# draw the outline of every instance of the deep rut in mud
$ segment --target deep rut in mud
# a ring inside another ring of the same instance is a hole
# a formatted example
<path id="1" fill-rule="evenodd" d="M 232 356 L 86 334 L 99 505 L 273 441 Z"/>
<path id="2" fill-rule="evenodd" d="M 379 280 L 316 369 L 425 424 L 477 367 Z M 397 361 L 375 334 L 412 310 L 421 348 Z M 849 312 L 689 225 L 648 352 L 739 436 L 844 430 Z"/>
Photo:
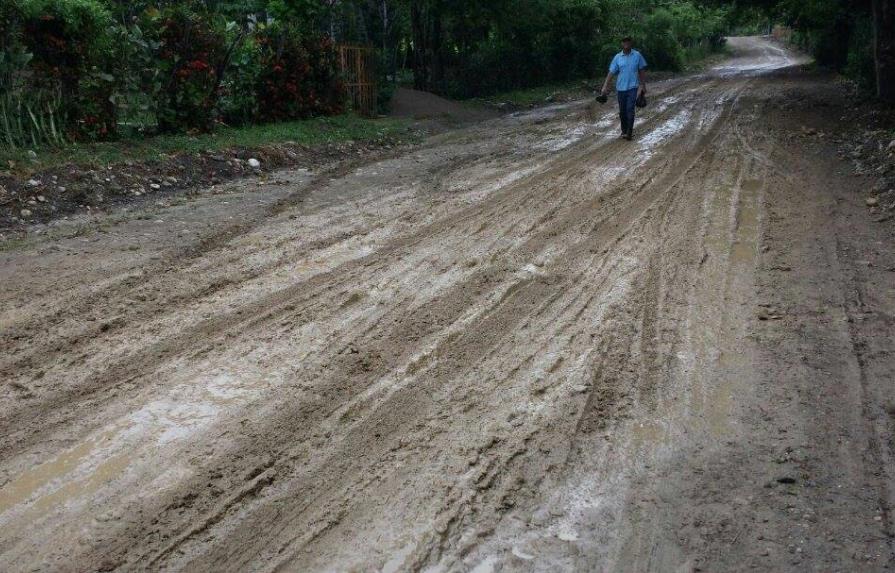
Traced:
<path id="1" fill-rule="evenodd" d="M 0 406 L 0 570 L 310 571 L 315 570 L 549 571 L 794 570 L 874 570 L 893 565 L 891 495 L 891 421 L 884 410 L 895 365 L 885 321 L 895 303 L 884 287 L 862 297 L 861 310 L 875 304 L 879 321 L 854 321 L 853 293 L 885 279 L 841 259 L 841 251 L 881 241 L 844 222 L 856 212 L 837 195 L 848 183 L 831 161 L 781 145 L 780 88 L 810 90 L 817 79 L 791 69 L 796 57 L 763 39 L 734 39 L 735 56 L 716 71 L 657 84 L 632 144 L 617 138 L 614 110 L 604 107 L 594 120 L 585 101 L 522 113 L 437 136 L 405 153 L 313 173 L 284 171 L 262 189 L 250 181 L 232 185 L 227 195 L 199 199 L 140 218 L 116 220 L 96 235 L 54 239 L 4 254 L 1 373 L 7 384 Z"/>

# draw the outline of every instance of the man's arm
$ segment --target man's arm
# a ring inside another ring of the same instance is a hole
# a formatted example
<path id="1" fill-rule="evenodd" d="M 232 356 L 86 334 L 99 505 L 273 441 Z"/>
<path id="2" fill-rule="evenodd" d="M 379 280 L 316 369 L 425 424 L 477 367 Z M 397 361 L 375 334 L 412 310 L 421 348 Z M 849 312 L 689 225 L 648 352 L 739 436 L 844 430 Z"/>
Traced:
<path id="1" fill-rule="evenodd" d="M 647 63 L 645 59 L 641 54 L 639 57 L 638 73 L 639 83 L 638 97 L 642 94 L 646 94 L 646 71 Z"/>
<path id="2" fill-rule="evenodd" d="M 607 75 L 602 88 L 601 92 L 602 96 L 608 94 L 609 90 L 609 85 L 611 80 L 614 75 L 611 71 Z"/>
<path id="3" fill-rule="evenodd" d="M 609 90 L 609 84 L 613 76 L 618 74 L 620 70 L 617 64 L 617 56 L 613 58 L 610 64 L 609 70 L 604 83 L 601 93 L 602 95 L 606 95 Z"/>

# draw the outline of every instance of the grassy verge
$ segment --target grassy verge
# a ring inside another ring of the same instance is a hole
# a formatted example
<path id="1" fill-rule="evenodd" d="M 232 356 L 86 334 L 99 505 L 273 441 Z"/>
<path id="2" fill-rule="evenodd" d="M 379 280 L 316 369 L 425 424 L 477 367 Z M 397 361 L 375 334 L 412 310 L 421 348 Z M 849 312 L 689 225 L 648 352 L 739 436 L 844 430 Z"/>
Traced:
<path id="1" fill-rule="evenodd" d="M 9 167 L 16 171 L 44 169 L 63 164 L 72 164 L 82 166 L 104 166 L 131 161 L 147 161 L 159 159 L 175 154 L 215 151 L 231 148 L 253 148 L 280 143 L 291 142 L 308 146 L 351 141 L 373 141 L 398 136 L 407 132 L 410 123 L 405 120 L 388 118 L 384 119 L 367 119 L 352 115 L 339 116 L 263 125 L 254 125 L 241 128 L 221 128 L 213 133 L 196 135 L 165 135 L 139 139 L 87 144 L 73 144 L 60 149 L 38 150 L 36 158 L 30 157 L 27 151 L 8 152 L 0 150 L 0 168 Z"/>

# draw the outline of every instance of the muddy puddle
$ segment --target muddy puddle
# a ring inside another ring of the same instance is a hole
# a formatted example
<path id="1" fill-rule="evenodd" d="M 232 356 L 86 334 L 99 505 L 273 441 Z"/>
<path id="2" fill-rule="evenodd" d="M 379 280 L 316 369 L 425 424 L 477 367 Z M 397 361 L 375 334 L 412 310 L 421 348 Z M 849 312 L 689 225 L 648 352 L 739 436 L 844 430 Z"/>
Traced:
<path id="1" fill-rule="evenodd" d="M 167 397 L 151 401 L 47 461 L 19 475 L 0 489 L 0 525 L 7 527 L 27 527 L 29 523 L 49 513 L 75 510 L 87 503 L 103 488 L 121 486 L 131 473 L 139 474 L 151 469 L 158 451 L 176 449 L 207 429 L 228 410 L 244 404 L 269 388 L 269 379 L 257 373 L 220 370 L 194 383 L 176 386 Z"/>

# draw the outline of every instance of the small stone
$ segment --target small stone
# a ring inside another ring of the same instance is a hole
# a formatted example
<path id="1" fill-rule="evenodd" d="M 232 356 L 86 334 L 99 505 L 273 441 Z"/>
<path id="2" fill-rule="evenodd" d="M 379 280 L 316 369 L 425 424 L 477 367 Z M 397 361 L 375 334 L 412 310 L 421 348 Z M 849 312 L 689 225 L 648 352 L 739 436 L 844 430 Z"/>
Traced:
<path id="1" fill-rule="evenodd" d="M 150 183 L 150 188 L 154 190 L 157 190 L 161 188 L 161 185 L 160 185 L 156 183 Z"/>
<path id="2" fill-rule="evenodd" d="M 23 217 L 29 217 L 32 215 L 32 211 L 28 209 L 21 209 L 20 214 Z"/>
<path id="3" fill-rule="evenodd" d="M 35 179 L 31 179 L 29 180 L 28 181 L 28 185 L 34 187 L 40 186 L 41 182 Z"/>
<path id="4" fill-rule="evenodd" d="M 46 202 L 46 198 L 42 195 L 39 195 L 37 198 L 38 201 L 41 202 Z"/>
<path id="5" fill-rule="evenodd" d="M 515 546 L 514 546 L 511 551 L 514 556 L 520 559 L 528 561 L 535 559 L 533 555 L 527 553 Z"/>
<path id="6" fill-rule="evenodd" d="M 56 190 L 60 193 L 65 193 L 67 189 L 66 187 L 62 186 L 58 186 Z"/>
<path id="7" fill-rule="evenodd" d="M 254 158 L 250 158 L 248 161 L 249 166 L 254 169 L 259 169 L 261 165 L 260 161 L 258 159 Z"/>
<path id="8" fill-rule="evenodd" d="M 534 512 L 529 519 L 529 523 L 533 526 L 539 527 L 545 525 L 550 519 L 550 514 L 547 510 L 542 508 Z"/>
<path id="9" fill-rule="evenodd" d="M 866 200 L 867 207 L 868 206 L 877 206 L 879 203 L 879 199 L 875 197 L 871 197 Z"/>

